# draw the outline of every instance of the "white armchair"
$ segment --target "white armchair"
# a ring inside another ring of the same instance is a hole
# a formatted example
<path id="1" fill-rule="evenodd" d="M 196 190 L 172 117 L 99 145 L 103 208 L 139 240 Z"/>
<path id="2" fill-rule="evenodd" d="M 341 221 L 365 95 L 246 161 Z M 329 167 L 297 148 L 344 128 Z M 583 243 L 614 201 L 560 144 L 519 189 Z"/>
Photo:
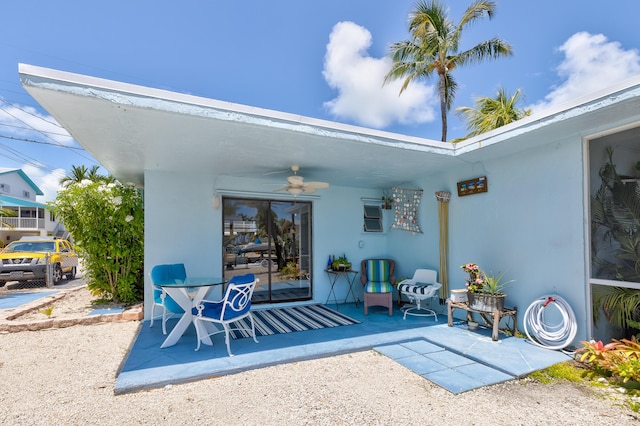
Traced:
<path id="1" fill-rule="evenodd" d="M 402 281 L 398 286 L 398 290 L 401 295 L 405 295 L 409 300 L 412 305 L 407 305 L 400 308 L 405 312 L 403 317 L 405 320 L 407 315 L 424 316 L 433 316 L 436 321 L 438 320 L 436 312 L 432 309 L 424 307 L 421 304 L 428 299 L 439 297 L 438 291 L 443 285 L 437 281 L 437 273 L 435 270 L 421 269 L 417 269 L 412 278 Z"/>
<path id="2" fill-rule="evenodd" d="M 205 337 L 200 333 L 206 333 L 210 336 L 216 334 L 225 332 L 225 342 L 229 356 L 233 356 L 230 349 L 230 330 L 245 330 L 249 332 L 255 343 L 259 343 L 256 337 L 254 320 L 251 314 L 251 300 L 255 286 L 258 281 L 253 274 L 247 274 L 245 275 L 232 277 L 227 285 L 226 291 L 222 300 L 216 301 L 211 301 L 203 300 L 194 307 L 192 309 L 198 339 L 196 351 L 200 349 L 201 340 Z M 223 329 L 209 333 L 201 322 L 208 322 L 222 325 Z M 250 329 L 244 327 L 237 322 L 245 317 L 249 319 Z M 235 327 L 230 326 L 235 322 Z"/>

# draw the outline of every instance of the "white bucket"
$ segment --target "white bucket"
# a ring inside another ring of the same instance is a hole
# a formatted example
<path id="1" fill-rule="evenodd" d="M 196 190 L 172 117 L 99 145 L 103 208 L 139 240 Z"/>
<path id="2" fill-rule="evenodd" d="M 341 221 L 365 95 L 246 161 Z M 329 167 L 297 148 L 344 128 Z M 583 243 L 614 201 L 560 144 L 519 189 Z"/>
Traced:
<path id="1" fill-rule="evenodd" d="M 452 302 L 465 302 L 468 300 L 467 291 L 466 289 L 453 289 L 455 290 L 451 290 L 451 294 L 450 298 Z"/>

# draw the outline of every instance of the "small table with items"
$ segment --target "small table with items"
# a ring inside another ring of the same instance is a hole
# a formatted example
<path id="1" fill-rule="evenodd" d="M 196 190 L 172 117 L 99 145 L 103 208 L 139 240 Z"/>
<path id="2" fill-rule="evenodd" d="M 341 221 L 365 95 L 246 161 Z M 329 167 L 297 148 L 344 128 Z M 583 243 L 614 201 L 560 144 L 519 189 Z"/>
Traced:
<path id="1" fill-rule="evenodd" d="M 357 308 L 358 304 L 358 300 L 356 299 L 353 287 L 356 278 L 359 272 L 351 269 L 339 270 L 328 269 L 324 271 L 328 274 L 331 287 L 330 286 L 330 291 L 325 304 L 329 304 L 332 292 L 335 305 L 337 309 L 338 305 L 337 299 L 334 287 L 337 281 L 342 277 L 344 281 L 346 281 L 349 286 L 345 299 L 344 303 L 347 303 L 350 294 L 351 294 L 356 305 Z"/>
<path id="2" fill-rule="evenodd" d="M 468 302 L 454 302 L 448 299 L 448 326 L 453 327 L 453 309 L 462 309 L 467 311 L 467 321 L 473 321 L 472 317 L 472 313 L 479 313 L 486 325 L 492 328 L 492 341 L 498 341 L 499 326 L 500 320 L 504 317 L 510 317 L 513 321 L 513 327 L 512 331 L 514 336 L 518 333 L 517 326 L 517 308 L 504 308 L 502 311 L 498 310 L 490 312 L 486 311 L 482 311 L 470 308 Z"/>

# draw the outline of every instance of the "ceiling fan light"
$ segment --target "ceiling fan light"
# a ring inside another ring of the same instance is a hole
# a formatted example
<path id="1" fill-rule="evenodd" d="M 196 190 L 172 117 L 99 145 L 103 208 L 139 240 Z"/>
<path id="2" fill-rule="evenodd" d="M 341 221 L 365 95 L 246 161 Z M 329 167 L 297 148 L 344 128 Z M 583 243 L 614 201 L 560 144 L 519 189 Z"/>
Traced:
<path id="1" fill-rule="evenodd" d="M 290 187 L 292 188 L 288 188 L 287 190 L 290 194 L 295 196 L 300 195 L 303 191 L 303 189 L 302 188 L 294 187 Z"/>

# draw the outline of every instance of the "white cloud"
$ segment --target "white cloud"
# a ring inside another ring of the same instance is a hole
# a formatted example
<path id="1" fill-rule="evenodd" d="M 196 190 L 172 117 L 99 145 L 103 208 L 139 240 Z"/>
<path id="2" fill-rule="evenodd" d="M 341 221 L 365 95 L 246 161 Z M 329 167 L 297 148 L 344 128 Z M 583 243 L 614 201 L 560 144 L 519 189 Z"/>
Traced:
<path id="1" fill-rule="evenodd" d="M 43 191 L 44 195 L 38 197 L 38 202 L 45 202 L 52 201 L 56 198 L 58 190 L 62 189 L 59 182 L 62 177 L 66 176 L 65 170 L 60 168 L 49 172 L 33 165 L 23 165 L 21 168 L 28 177 Z"/>
<path id="2" fill-rule="evenodd" d="M 630 77 L 640 74 L 640 54 L 636 49 L 624 50 L 618 42 L 610 41 L 602 34 L 593 35 L 586 32 L 580 32 L 571 36 L 558 50 L 566 56 L 557 69 L 558 76 L 564 81 L 557 86 L 540 102 L 529 107 L 536 111 L 573 100 L 583 95 L 598 91 Z"/>
<path id="3" fill-rule="evenodd" d="M 330 87 L 338 91 L 338 97 L 325 103 L 325 107 L 335 116 L 344 119 L 353 120 L 356 124 L 377 128 L 383 128 L 397 122 L 404 124 L 421 123 L 435 120 L 434 110 L 438 103 L 437 93 L 433 86 L 429 86 L 421 82 L 412 82 L 400 97 L 399 94 L 402 80 L 393 81 L 383 86 L 384 76 L 388 73 L 392 63 L 389 58 L 373 58 L 366 53 L 371 44 L 371 34 L 367 29 L 352 22 L 339 22 L 333 28 L 326 50 L 323 75 Z"/>

